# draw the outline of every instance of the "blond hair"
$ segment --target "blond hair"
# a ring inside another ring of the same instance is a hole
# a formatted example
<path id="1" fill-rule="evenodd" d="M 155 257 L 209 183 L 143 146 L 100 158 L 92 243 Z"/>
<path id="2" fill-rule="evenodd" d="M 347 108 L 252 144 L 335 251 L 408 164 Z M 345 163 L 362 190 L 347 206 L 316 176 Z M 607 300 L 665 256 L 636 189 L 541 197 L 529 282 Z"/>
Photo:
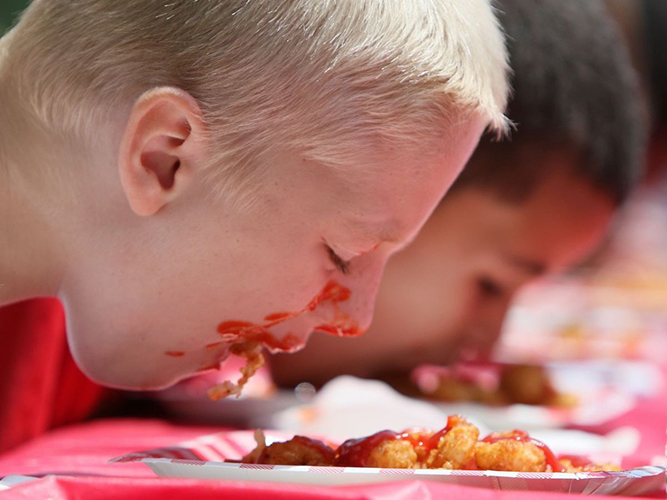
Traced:
<path id="1" fill-rule="evenodd" d="M 423 145 L 424 138 L 439 136 L 450 119 L 460 119 L 462 112 L 484 114 L 495 131 L 505 127 L 504 111 L 508 90 L 506 81 L 507 63 L 503 38 L 488 0 L 35 0 L 11 35 L 9 70 L 17 76 L 22 95 L 38 118 L 53 131 L 85 138 L 115 110 L 132 103 L 143 92 L 158 86 L 174 86 L 189 92 L 199 103 L 209 136 L 216 174 L 246 175 L 259 156 L 279 150 L 291 150 L 331 165 L 350 165 L 368 145 L 389 142 L 397 147 Z"/>

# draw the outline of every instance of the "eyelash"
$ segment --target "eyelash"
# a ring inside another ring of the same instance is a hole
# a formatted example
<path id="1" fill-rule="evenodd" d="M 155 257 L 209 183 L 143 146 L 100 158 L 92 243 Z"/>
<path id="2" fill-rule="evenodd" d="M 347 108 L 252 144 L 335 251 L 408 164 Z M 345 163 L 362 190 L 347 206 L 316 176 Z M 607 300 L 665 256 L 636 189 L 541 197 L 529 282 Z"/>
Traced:
<path id="1" fill-rule="evenodd" d="M 503 295 L 504 291 L 501 286 L 491 279 L 486 277 L 480 277 L 477 281 L 478 285 L 481 289 L 482 293 L 488 297 L 498 297 Z"/>
<path id="2" fill-rule="evenodd" d="M 329 245 L 326 246 L 328 253 L 330 259 L 339 271 L 344 275 L 348 275 L 349 273 L 350 262 L 344 260 L 338 255 L 335 252 Z"/>

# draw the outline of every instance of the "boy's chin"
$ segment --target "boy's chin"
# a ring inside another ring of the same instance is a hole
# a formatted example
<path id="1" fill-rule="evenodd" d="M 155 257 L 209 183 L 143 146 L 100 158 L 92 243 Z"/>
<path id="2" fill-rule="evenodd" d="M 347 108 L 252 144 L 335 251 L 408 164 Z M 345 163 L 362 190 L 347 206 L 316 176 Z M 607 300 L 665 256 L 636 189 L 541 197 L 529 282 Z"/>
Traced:
<path id="1" fill-rule="evenodd" d="M 149 390 L 157 390 L 164 389 L 171 386 L 189 375 L 188 373 L 182 373 L 181 370 L 174 370 L 168 371 L 163 369 L 159 370 L 137 369 L 117 371 L 119 370 L 100 370 L 95 367 L 89 367 L 84 364 L 81 368 L 84 374 L 93 381 L 104 386 L 117 389 L 136 391 Z"/>
<path id="2" fill-rule="evenodd" d="M 114 362 L 108 363 L 98 358 L 82 356 L 74 356 L 77 363 L 84 374 L 93 381 L 101 385 L 117 389 L 136 391 L 159 390 L 167 388 L 186 378 L 206 370 L 217 368 L 229 355 L 229 349 L 222 349 L 215 353 L 208 353 L 203 357 L 194 356 L 190 353 L 186 356 L 180 356 L 177 352 L 151 358 L 146 357 L 143 363 L 138 363 L 133 359 L 118 359 Z"/>

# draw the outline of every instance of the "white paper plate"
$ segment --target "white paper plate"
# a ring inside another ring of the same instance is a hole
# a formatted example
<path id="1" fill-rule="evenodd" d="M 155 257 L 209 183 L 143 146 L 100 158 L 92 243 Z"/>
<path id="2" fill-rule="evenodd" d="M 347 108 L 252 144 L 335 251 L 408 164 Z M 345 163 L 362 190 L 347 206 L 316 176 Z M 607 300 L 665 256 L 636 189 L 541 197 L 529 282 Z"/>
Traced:
<path id="1" fill-rule="evenodd" d="M 529 473 L 486 471 L 460 471 L 294 466 L 283 466 L 225 463 L 224 459 L 237 459 L 255 447 L 251 431 L 237 431 L 205 436 L 171 447 L 134 453 L 115 459 L 111 462 L 144 462 L 159 476 L 198 479 L 304 484 L 324 486 L 348 485 L 410 480 L 431 481 L 501 490 L 528 490 L 588 494 L 623 495 L 627 496 L 642 495 L 664 490 L 665 480 L 665 469 L 660 467 L 648 467 L 618 472 L 568 473 Z M 288 438 L 286 434 L 267 432 L 267 443 Z"/>

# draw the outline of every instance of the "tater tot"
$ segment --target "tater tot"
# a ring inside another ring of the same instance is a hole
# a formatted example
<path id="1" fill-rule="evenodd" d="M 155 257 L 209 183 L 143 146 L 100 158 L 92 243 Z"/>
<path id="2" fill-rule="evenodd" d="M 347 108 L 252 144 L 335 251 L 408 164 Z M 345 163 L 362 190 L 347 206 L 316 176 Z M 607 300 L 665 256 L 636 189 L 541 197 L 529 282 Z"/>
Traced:
<path id="1" fill-rule="evenodd" d="M 596 464 L 585 457 L 573 455 L 558 456 L 545 444 L 521 430 L 494 432 L 480 441 L 478 428 L 459 415 L 451 415 L 443 429 L 435 433 L 426 429 L 414 428 L 401 432 L 386 430 L 365 437 L 348 439 L 335 449 L 320 441 L 297 435 L 289 441 L 266 446 L 263 433 L 259 430 L 254 434 L 258 446 L 241 460 L 245 463 L 320 466 L 362 467 L 401 469 L 491 470 L 509 472 L 585 472 L 622 470 L 615 464 Z"/>
<path id="2" fill-rule="evenodd" d="M 623 470 L 619 466 L 611 463 L 601 464 L 596 464 L 591 462 L 579 463 L 566 458 L 561 458 L 560 462 L 564 467 L 566 472 L 572 473 L 585 472 L 610 471 L 618 471 Z"/>
<path id="3" fill-rule="evenodd" d="M 381 443 L 371 451 L 366 462 L 366 467 L 389 468 L 415 468 L 417 465 L 417 454 L 413 446 L 410 442 L 402 440 L 389 440 Z"/>
<path id="4" fill-rule="evenodd" d="M 526 442 L 509 439 L 497 441 L 493 443 L 481 442 L 477 443 L 475 452 L 476 464 L 479 469 L 488 470 L 506 471 L 527 472 L 545 472 L 547 464 L 545 454 L 539 447 L 530 442 Z"/>
<path id="5" fill-rule="evenodd" d="M 463 469 L 474 457 L 476 444 L 479 437 L 479 430 L 474 425 L 461 418 L 454 420 L 454 425 L 440 438 L 435 448 L 429 451 L 425 463 L 425 467 L 431 469 L 437 468 L 450 469 Z"/>
<path id="6" fill-rule="evenodd" d="M 276 443 L 264 448 L 256 463 L 265 464 L 284 465 L 332 466 L 334 462 L 335 454 L 334 450 L 324 443 L 320 441 L 301 436 L 296 436 L 289 441 Z"/>

